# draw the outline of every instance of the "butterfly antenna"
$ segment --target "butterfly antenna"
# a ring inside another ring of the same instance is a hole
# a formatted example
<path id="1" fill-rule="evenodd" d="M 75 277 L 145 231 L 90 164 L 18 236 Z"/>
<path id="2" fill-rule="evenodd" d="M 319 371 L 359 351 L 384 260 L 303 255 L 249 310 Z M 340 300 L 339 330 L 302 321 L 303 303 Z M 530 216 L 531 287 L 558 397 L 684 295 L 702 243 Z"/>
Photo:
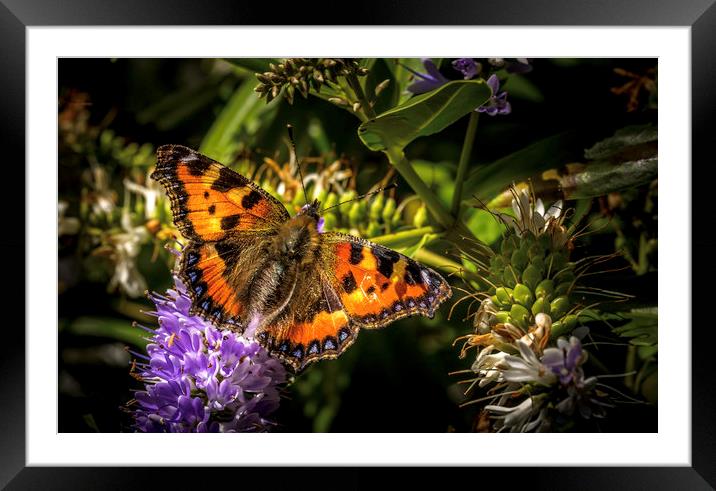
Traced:
<path id="1" fill-rule="evenodd" d="M 291 146 L 292 159 L 296 161 L 296 163 L 298 170 L 305 201 L 306 205 L 309 203 L 303 177 L 302 175 L 301 166 L 297 156 L 296 147 L 295 142 L 293 136 L 293 128 L 291 124 L 287 124 L 288 135 Z"/>
<path id="2" fill-rule="evenodd" d="M 321 213 L 331 209 L 353 201 L 359 200 L 365 197 L 385 191 L 390 189 L 397 188 L 397 183 L 394 182 L 389 185 L 371 192 L 367 193 L 334 205 L 325 209 L 321 210 Z"/>

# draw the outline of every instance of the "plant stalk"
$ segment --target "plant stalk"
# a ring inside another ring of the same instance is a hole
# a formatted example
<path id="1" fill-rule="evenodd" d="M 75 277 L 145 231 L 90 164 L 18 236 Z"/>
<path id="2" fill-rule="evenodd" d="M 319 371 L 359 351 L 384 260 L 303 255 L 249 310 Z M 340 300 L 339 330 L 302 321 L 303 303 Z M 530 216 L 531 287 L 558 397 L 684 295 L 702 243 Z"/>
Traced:
<path id="1" fill-rule="evenodd" d="M 413 257 L 416 261 L 443 271 L 447 273 L 455 273 L 467 280 L 471 280 L 481 282 L 482 278 L 477 274 L 467 270 L 460 264 L 439 254 L 431 251 L 425 248 L 421 248 L 415 253 Z"/>
<path id="2" fill-rule="evenodd" d="M 441 226 L 447 230 L 453 227 L 455 220 L 445 208 L 432 191 L 414 170 L 405 157 L 402 151 L 394 148 L 389 148 L 383 151 L 387 156 L 390 162 L 406 181 L 412 189 L 422 200 L 435 219 Z"/>
<path id="3" fill-rule="evenodd" d="M 439 232 L 435 227 L 427 226 L 416 229 L 392 233 L 374 237 L 370 239 L 373 242 L 393 248 L 407 246 L 414 244 L 416 239 L 421 239 L 424 235 L 435 234 Z"/>
<path id="4" fill-rule="evenodd" d="M 472 151 L 476 133 L 479 116 L 479 112 L 473 110 L 470 115 L 458 166 L 454 192 L 452 202 L 451 213 L 457 221 L 460 217 L 462 196 L 463 192 L 463 186 L 467 173 L 469 161 Z"/>

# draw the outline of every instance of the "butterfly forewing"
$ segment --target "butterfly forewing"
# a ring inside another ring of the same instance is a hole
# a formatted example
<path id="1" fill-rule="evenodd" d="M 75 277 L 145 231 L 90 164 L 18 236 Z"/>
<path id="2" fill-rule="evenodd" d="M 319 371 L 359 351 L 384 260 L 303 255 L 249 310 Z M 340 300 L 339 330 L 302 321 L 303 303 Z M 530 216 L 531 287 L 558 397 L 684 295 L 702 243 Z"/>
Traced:
<path id="1" fill-rule="evenodd" d="M 382 327 L 393 321 L 410 315 L 419 314 L 432 317 L 439 304 L 451 295 L 451 290 L 447 282 L 435 271 L 422 265 L 410 258 L 390 249 L 353 236 L 336 233 L 327 233 L 323 235 L 324 246 L 322 252 L 327 270 L 332 272 L 331 281 L 340 298 L 345 310 L 354 322 L 363 327 L 372 328 Z"/>
<path id="2" fill-rule="evenodd" d="M 229 230 L 251 230 L 270 229 L 289 219 L 289 214 L 281 203 L 265 191 L 246 178 L 217 162 L 190 149 L 179 145 L 163 145 L 157 151 L 157 165 L 152 177 L 164 185 L 170 200 L 175 224 L 184 237 L 192 240 L 209 241 L 216 241 L 225 237 Z"/>

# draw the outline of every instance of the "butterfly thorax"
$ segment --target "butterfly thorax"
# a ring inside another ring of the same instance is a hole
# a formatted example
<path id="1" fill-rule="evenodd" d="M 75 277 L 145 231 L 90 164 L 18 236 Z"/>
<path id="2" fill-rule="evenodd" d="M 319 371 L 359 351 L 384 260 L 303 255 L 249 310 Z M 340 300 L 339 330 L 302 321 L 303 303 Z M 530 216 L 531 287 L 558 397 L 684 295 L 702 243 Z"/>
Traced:
<path id="1" fill-rule="evenodd" d="M 277 234 L 273 241 L 273 253 L 275 258 L 280 261 L 284 261 L 288 263 L 294 263 L 301 266 L 306 266 L 313 262 L 317 250 L 320 244 L 320 235 L 318 231 L 318 226 L 316 218 L 308 214 L 300 214 L 285 222 L 279 229 Z"/>

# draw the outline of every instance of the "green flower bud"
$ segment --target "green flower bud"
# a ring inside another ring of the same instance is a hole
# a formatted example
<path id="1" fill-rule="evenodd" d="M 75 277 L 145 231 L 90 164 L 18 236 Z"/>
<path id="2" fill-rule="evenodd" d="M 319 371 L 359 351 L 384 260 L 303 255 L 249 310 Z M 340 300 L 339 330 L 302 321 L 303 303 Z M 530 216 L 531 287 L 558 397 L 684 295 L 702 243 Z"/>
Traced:
<path id="1" fill-rule="evenodd" d="M 567 296 L 572 285 L 572 283 L 570 282 L 566 282 L 558 285 L 555 289 L 554 294 L 557 296 Z"/>
<path id="2" fill-rule="evenodd" d="M 336 228 L 339 222 L 337 216 L 333 213 L 329 212 L 324 215 L 323 214 L 324 222 L 324 230 L 329 230 L 327 231 L 333 230 Z"/>
<path id="3" fill-rule="evenodd" d="M 502 276 L 502 283 L 512 288 L 517 284 L 517 280 L 513 271 L 510 266 L 506 266 L 504 270 Z"/>
<path id="4" fill-rule="evenodd" d="M 504 238 L 501 245 L 501 252 L 504 256 L 508 257 L 511 255 L 515 248 L 514 242 L 512 240 L 512 236 Z"/>
<path id="5" fill-rule="evenodd" d="M 426 205 L 422 205 L 415 214 L 413 221 L 414 226 L 418 228 L 422 227 L 426 225 L 428 220 Z"/>
<path id="6" fill-rule="evenodd" d="M 545 264 L 550 272 L 550 275 L 554 275 L 561 270 L 566 266 L 567 261 L 566 254 L 558 252 L 553 252 L 546 257 Z"/>
<path id="7" fill-rule="evenodd" d="M 528 329 L 531 313 L 524 306 L 517 304 L 513 304 L 510 310 L 511 323 L 519 327 L 524 330 Z"/>
<path id="8" fill-rule="evenodd" d="M 315 198 L 316 199 L 321 203 L 324 203 L 326 200 L 328 195 L 328 191 L 326 189 L 322 189 Z M 294 201 L 295 203 L 297 199 L 300 201 L 304 200 L 304 196 L 300 189 L 296 194 L 296 198 L 295 196 Z"/>
<path id="9" fill-rule="evenodd" d="M 570 303 L 568 297 L 564 296 L 559 296 L 550 302 L 551 315 L 553 319 L 559 319 L 565 315 L 568 311 L 570 307 Z"/>
<path id="10" fill-rule="evenodd" d="M 367 229 L 366 230 L 366 235 L 369 237 L 374 237 L 382 234 L 383 231 L 381 226 L 375 221 L 371 221 L 368 225 Z"/>
<path id="11" fill-rule="evenodd" d="M 361 221 L 363 217 L 361 211 L 361 207 L 359 202 L 354 201 L 348 213 L 349 225 L 353 227 L 357 228 Z"/>
<path id="12" fill-rule="evenodd" d="M 553 278 L 556 283 L 571 283 L 574 281 L 575 277 L 574 273 L 568 269 L 564 269 L 555 276 Z"/>
<path id="13" fill-rule="evenodd" d="M 544 279 L 536 286 L 535 291 L 537 298 L 543 298 L 547 299 L 551 296 L 554 291 L 554 281 L 550 279 Z"/>
<path id="14" fill-rule="evenodd" d="M 539 313 L 544 313 L 549 315 L 551 312 L 550 308 L 550 304 L 544 297 L 540 297 L 535 300 L 536 301 L 532 304 L 531 311 L 535 316 Z"/>
<path id="15" fill-rule="evenodd" d="M 326 197 L 324 202 L 322 202 L 322 208 L 326 209 L 336 205 L 338 204 L 338 197 L 336 193 L 332 192 L 330 192 Z"/>
<path id="16" fill-rule="evenodd" d="M 531 265 L 524 269 L 522 276 L 522 282 L 527 285 L 530 289 L 534 289 L 542 280 L 542 276 L 537 268 Z"/>
<path id="17" fill-rule="evenodd" d="M 518 271 L 523 270 L 527 266 L 528 262 L 528 257 L 527 252 L 521 249 L 516 249 L 511 255 L 510 261 L 514 269 Z"/>
<path id="18" fill-rule="evenodd" d="M 391 219 L 396 209 L 396 201 L 392 198 L 388 198 L 385 203 L 381 215 L 383 222 L 387 224 L 391 222 Z"/>
<path id="19" fill-rule="evenodd" d="M 544 249 L 540 244 L 536 242 L 529 246 L 528 253 L 530 260 L 532 260 L 537 257 L 542 258 L 544 255 Z"/>
<path id="20" fill-rule="evenodd" d="M 577 315 L 567 315 L 558 322 L 554 322 L 551 329 L 551 333 L 550 338 L 555 339 L 561 336 L 565 336 L 573 331 L 577 324 Z"/>
<path id="21" fill-rule="evenodd" d="M 495 297 L 497 301 L 497 305 L 502 306 L 510 306 L 512 303 L 512 298 L 513 290 L 510 288 L 500 287 L 496 289 Z"/>
<path id="22" fill-rule="evenodd" d="M 508 322 L 510 317 L 510 312 L 504 311 L 499 311 L 495 313 L 495 317 L 498 323 L 503 323 L 503 324 Z"/>
<path id="23" fill-rule="evenodd" d="M 494 255 L 490 260 L 490 266 L 491 270 L 496 271 L 501 271 L 503 270 L 505 266 L 505 262 L 503 257 L 502 256 Z"/>
<path id="24" fill-rule="evenodd" d="M 357 195 L 355 191 L 351 190 L 348 190 L 341 196 L 339 202 L 343 203 L 338 207 L 342 215 L 347 215 L 350 211 L 352 207 L 355 202 L 349 201 L 354 199 Z"/>
<path id="25" fill-rule="evenodd" d="M 401 224 L 402 220 L 402 214 L 400 210 L 396 210 L 393 214 L 390 222 L 393 227 L 395 227 Z"/>
<path id="26" fill-rule="evenodd" d="M 521 305 L 525 307 L 530 308 L 534 301 L 534 297 L 530 288 L 523 284 L 519 283 L 514 287 L 513 293 L 513 298 Z"/>
<path id="27" fill-rule="evenodd" d="M 365 200 L 360 200 L 358 202 L 361 215 L 364 217 L 367 215 L 368 211 L 368 202 Z"/>
<path id="28" fill-rule="evenodd" d="M 373 200 L 370 206 L 369 217 L 373 220 L 377 221 L 381 216 L 383 209 L 385 201 L 383 194 L 378 194 Z"/>
<path id="29" fill-rule="evenodd" d="M 544 259 L 542 256 L 534 256 L 530 261 L 530 265 L 537 269 L 540 273 L 541 274 L 543 274 L 545 270 L 545 266 Z"/>

